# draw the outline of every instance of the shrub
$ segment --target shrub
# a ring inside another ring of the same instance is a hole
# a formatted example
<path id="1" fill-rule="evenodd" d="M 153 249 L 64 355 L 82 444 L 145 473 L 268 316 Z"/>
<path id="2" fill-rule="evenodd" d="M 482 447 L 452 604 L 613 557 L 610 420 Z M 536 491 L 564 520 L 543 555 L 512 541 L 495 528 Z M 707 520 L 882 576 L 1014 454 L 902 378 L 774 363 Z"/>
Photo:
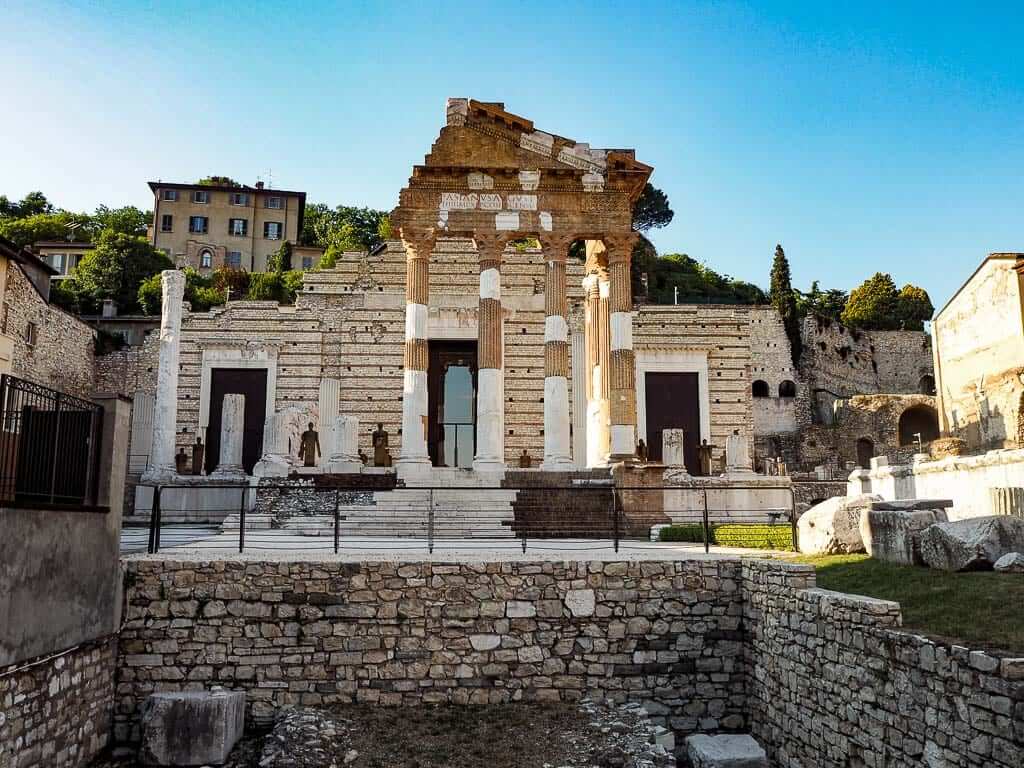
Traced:
<path id="1" fill-rule="evenodd" d="M 703 543 L 704 539 L 704 530 L 702 524 L 690 524 L 672 525 L 666 528 L 661 529 L 659 535 L 659 540 L 665 542 L 680 542 Z"/>
<path id="2" fill-rule="evenodd" d="M 783 550 L 793 550 L 792 528 L 787 524 L 776 525 L 729 523 L 728 524 L 711 524 L 710 542 L 715 545 L 727 547 L 757 548 Z M 670 542 L 704 543 L 703 525 L 697 523 L 674 525 L 661 529 L 659 536 L 659 541 Z"/>
<path id="3" fill-rule="evenodd" d="M 281 274 L 276 272 L 264 272 L 260 273 L 254 273 L 250 275 L 248 298 L 252 300 L 269 300 L 280 301 L 282 286 Z"/>

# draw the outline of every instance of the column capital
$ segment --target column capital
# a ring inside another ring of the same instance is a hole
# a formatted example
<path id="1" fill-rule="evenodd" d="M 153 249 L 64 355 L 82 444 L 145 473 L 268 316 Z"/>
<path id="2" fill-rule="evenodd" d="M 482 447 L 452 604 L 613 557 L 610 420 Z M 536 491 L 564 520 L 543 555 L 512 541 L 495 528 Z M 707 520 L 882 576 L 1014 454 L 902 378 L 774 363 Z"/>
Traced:
<path id="1" fill-rule="evenodd" d="M 609 265 L 619 262 L 629 262 L 631 259 L 632 250 L 637 238 L 637 233 L 633 232 L 604 235 L 602 239 L 604 243 Z"/>
<path id="2" fill-rule="evenodd" d="M 401 228 L 398 233 L 400 238 L 407 253 L 408 258 L 413 259 L 428 259 L 436 243 L 436 235 L 433 230 L 421 231 L 410 230 L 406 228 Z"/>
<path id="3" fill-rule="evenodd" d="M 472 236 L 476 248 L 479 261 L 497 261 L 500 263 L 502 255 L 508 242 L 511 239 L 509 234 L 505 232 L 482 232 L 474 231 Z"/>
<path id="4" fill-rule="evenodd" d="M 541 246 L 545 260 L 562 261 L 567 261 L 568 252 L 575 238 L 565 234 L 541 233 L 537 238 Z"/>

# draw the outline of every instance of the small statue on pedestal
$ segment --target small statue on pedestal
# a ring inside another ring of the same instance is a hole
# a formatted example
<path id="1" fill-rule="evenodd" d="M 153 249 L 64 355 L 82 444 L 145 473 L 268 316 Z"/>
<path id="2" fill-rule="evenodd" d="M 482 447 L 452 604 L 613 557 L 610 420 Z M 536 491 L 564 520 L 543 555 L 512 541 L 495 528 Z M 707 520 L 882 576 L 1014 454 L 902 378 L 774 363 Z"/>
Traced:
<path id="1" fill-rule="evenodd" d="M 374 451 L 373 461 L 373 465 L 377 467 L 386 467 L 391 466 L 391 458 L 388 447 L 389 436 L 388 432 L 384 430 L 382 422 L 378 422 L 377 428 L 372 434 L 372 443 Z"/>
<path id="2" fill-rule="evenodd" d="M 700 471 L 701 476 L 710 476 L 712 473 L 712 453 L 714 446 L 708 444 L 707 439 L 703 439 L 701 444 L 698 448 Z"/>
<path id="3" fill-rule="evenodd" d="M 301 436 L 298 454 L 299 459 L 303 461 L 305 467 L 315 467 L 317 458 L 321 453 L 318 434 L 314 429 L 314 423 L 309 421 L 308 428 Z"/>
<path id="4" fill-rule="evenodd" d="M 647 463 L 649 458 L 649 451 L 644 439 L 639 439 L 637 447 L 637 456 L 640 463 Z"/>
<path id="5" fill-rule="evenodd" d="M 532 458 L 528 453 L 526 448 L 523 448 L 522 453 L 519 457 L 519 468 L 532 468 Z"/>
<path id="6" fill-rule="evenodd" d="M 205 447 L 200 436 L 197 435 L 196 440 L 192 448 L 192 459 L 191 474 L 196 476 L 203 474 L 203 465 L 205 453 Z"/>
<path id="7" fill-rule="evenodd" d="M 186 452 L 185 447 L 181 447 L 175 457 L 176 472 L 180 475 L 184 475 L 188 474 L 188 466 L 189 458 Z"/>

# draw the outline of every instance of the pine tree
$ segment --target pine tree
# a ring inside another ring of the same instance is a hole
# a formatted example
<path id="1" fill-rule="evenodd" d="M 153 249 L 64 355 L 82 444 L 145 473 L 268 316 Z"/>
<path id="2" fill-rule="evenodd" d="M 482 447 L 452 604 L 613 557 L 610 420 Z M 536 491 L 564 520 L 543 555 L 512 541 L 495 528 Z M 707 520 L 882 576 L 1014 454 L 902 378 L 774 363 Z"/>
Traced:
<path id="1" fill-rule="evenodd" d="M 800 334 L 800 324 L 795 293 L 792 287 L 789 264 L 781 244 L 777 244 L 771 272 L 769 297 L 772 305 L 778 312 L 783 322 L 786 333 L 790 343 L 792 359 L 795 367 L 799 362 L 802 351 L 802 342 Z"/>

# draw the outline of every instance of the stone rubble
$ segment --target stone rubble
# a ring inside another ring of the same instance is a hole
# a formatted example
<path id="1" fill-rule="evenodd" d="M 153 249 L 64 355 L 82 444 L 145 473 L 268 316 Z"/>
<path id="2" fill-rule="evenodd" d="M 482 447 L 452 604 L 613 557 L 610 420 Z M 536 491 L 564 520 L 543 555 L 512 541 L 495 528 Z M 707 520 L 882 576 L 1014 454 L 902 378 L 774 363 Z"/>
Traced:
<path id="1" fill-rule="evenodd" d="M 300 707 L 281 710 L 277 715 L 272 732 L 266 738 L 259 763 L 260 768 L 339 768 L 352 762 L 358 757 L 358 753 L 349 748 L 352 723 L 315 708 Z"/>
<path id="2" fill-rule="evenodd" d="M 798 539 L 801 552 L 808 554 L 847 554 L 865 551 L 860 525 L 862 511 L 870 508 L 871 504 L 882 500 L 881 496 L 870 494 L 863 494 L 851 497 L 833 497 L 811 508 L 800 517 L 798 523 Z"/>
<path id="3" fill-rule="evenodd" d="M 953 522 L 933 524 L 919 534 L 919 547 L 922 560 L 929 567 L 949 571 L 982 570 L 991 569 L 1000 558 L 1009 553 L 1024 551 L 1024 519 L 1007 516 L 988 516 Z"/>

